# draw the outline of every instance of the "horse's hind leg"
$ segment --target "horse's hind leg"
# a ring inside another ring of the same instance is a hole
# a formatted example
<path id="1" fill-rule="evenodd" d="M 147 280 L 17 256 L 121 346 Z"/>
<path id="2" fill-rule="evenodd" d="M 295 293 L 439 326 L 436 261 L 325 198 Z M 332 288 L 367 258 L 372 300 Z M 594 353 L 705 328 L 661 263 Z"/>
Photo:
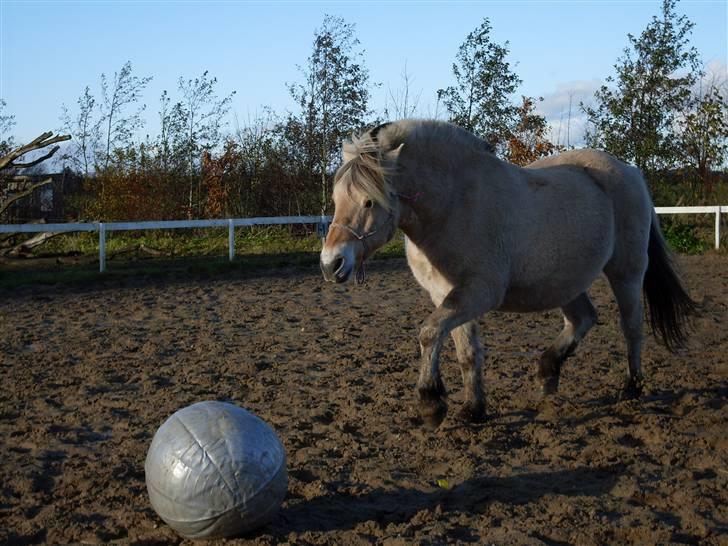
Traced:
<path id="1" fill-rule="evenodd" d="M 459 413 L 459 417 L 470 422 L 482 422 L 485 418 L 485 404 L 483 388 L 482 367 L 484 351 L 479 339 L 478 325 L 476 321 L 470 321 L 454 329 L 451 334 L 455 344 L 457 355 L 461 370 L 465 392 L 465 402 Z"/>
<path id="2" fill-rule="evenodd" d="M 552 394 L 557 392 L 562 362 L 573 353 L 578 343 L 596 322 L 597 314 L 595 309 L 586 293 L 582 293 L 576 298 L 561 308 L 564 318 L 564 328 L 550 347 L 542 354 L 539 362 L 538 377 L 540 381 L 543 394 Z"/>
<path id="3" fill-rule="evenodd" d="M 630 277 L 616 276 L 605 270 L 619 308 L 621 327 L 627 343 L 628 361 L 628 378 L 621 394 L 622 398 L 631 399 L 637 398 L 641 394 L 643 381 L 641 366 L 641 349 L 643 338 L 643 305 L 641 297 L 643 274 Z"/>

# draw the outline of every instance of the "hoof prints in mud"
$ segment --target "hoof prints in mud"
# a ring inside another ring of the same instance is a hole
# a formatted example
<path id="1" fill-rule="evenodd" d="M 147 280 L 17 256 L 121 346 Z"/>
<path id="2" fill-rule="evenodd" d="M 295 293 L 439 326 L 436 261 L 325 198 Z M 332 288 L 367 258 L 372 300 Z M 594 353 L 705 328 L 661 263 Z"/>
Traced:
<path id="1" fill-rule="evenodd" d="M 452 347 L 445 349 L 443 366 L 451 413 L 434 433 L 417 426 L 417 330 L 431 306 L 402 261 L 374 262 L 365 287 L 324 286 L 313 268 L 222 280 L 188 278 L 166 283 L 143 280 L 108 281 L 87 287 L 33 287 L 2 294 L 0 344 L 3 381 L 0 391 L 0 544 L 97 543 L 165 544 L 182 542 L 150 509 L 144 483 L 143 462 L 153 433 L 168 415 L 185 405 L 204 399 L 228 400 L 252 410 L 276 428 L 287 450 L 291 486 L 283 508 L 269 526 L 238 542 L 257 544 L 406 544 L 483 543 L 509 544 L 720 543 L 728 530 L 728 449 L 726 409 L 728 390 L 728 261 L 723 255 L 681 258 L 687 285 L 703 306 L 688 350 L 672 356 L 648 337 L 644 350 L 645 392 L 638 401 L 618 399 L 627 365 L 616 310 L 607 286 L 600 279 L 591 292 L 601 320 L 563 367 L 558 394 L 541 400 L 536 375 L 539 354 L 558 332 L 562 322 L 558 312 L 531 315 L 491 314 L 481 322 L 488 353 L 484 369 L 487 395 L 486 422 L 468 425 L 454 416 L 462 406 L 461 382 Z"/>

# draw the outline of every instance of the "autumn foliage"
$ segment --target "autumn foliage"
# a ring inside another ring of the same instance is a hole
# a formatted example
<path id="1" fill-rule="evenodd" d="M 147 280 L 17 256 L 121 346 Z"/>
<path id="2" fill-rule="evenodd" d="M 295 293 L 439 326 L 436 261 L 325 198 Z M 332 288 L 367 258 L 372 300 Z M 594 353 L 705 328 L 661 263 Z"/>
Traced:
<path id="1" fill-rule="evenodd" d="M 562 150 L 548 139 L 548 125 L 544 117 L 535 113 L 535 103 L 533 98 L 523 96 L 521 105 L 516 108 L 517 121 L 507 140 L 507 158 L 510 162 L 524 166 L 538 159 Z"/>

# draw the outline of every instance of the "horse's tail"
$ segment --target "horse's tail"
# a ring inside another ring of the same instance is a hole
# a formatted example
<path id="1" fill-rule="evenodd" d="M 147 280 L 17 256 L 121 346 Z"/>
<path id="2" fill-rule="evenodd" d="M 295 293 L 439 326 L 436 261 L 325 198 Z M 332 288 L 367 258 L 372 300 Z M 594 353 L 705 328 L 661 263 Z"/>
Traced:
<path id="1" fill-rule="evenodd" d="M 691 299 L 682 284 L 681 280 L 674 267 L 670 251 L 660 229 L 658 220 L 655 212 L 652 212 L 648 250 L 648 265 L 643 284 L 643 288 L 648 306 L 650 325 L 654 335 L 659 334 L 665 346 L 674 353 L 677 348 L 684 346 L 688 328 L 688 316 L 694 313 L 698 307 L 695 301 Z"/>

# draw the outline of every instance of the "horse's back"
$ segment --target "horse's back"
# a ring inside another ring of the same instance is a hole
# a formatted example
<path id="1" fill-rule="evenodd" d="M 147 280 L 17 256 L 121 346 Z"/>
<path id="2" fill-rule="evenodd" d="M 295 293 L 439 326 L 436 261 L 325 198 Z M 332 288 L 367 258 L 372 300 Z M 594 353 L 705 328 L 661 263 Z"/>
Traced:
<path id="1" fill-rule="evenodd" d="M 550 156 L 537 160 L 526 167 L 527 170 L 545 170 L 558 167 L 573 168 L 581 169 L 588 176 L 591 181 L 599 186 L 611 197 L 617 206 L 625 203 L 631 205 L 640 205 L 649 204 L 649 194 L 645 183 L 639 170 L 619 160 L 607 152 L 593 149 L 580 149 L 565 152 L 558 155 Z"/>
<path id="2" fill-rule="evenodd" d="M 614 246 L 607 268 L 622 270 L 634 269 L 639 270 L 646 267 L 648 239 L 653 215 L 653 206 L 647 185 L 639 169 L 623 162 L 606 152 L 590 149 L 583 149 L 566 152 L 557 156 L 548 157 L 533 163 L 527 168 L 541 171 L 560 166 L 568 166 L 581 168 L 591 181 L 599 186 L 609 198 L 614 224 Z"/>

